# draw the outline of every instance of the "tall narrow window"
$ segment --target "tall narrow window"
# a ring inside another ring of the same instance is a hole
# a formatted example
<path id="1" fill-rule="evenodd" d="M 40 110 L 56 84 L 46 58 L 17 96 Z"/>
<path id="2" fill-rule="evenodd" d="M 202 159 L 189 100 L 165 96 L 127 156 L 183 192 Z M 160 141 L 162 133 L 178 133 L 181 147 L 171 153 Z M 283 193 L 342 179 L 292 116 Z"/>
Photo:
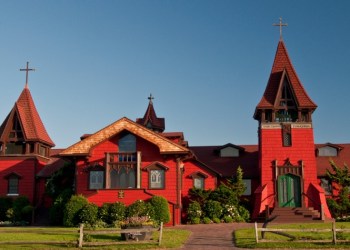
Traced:
<path id="1" fill-rule="evenodd" d="M 289 124 L 283 124 L 282 129 L 282 136 L 283 146 L 285 147 L 292 146 L 292 140 L 291 129 L 291 125 Z"/>
<path id="2" fill-rule="evenodd" d="M 166 172 L 169 168 L 161 163 L 159 162 L 155 162 L 143 169 L 148 171 L 149 179 L 149 189 L 164 189 L 165 187 Z"/>
<path id="3" fill-rule="evenodd" d="M 8 195 L 18 195 L 19 193 L 19 176 L 18 176 L 14 174 L 10 175 L 7 179 L 8 179 Z"/>
<path id="4" fill-rule="evenodd" d="M 164 188 L 164 170 L 158 169 L 152 169 L 154 170 L 150 170 L 150 188 L 153 189 L 160 189 Z"/>

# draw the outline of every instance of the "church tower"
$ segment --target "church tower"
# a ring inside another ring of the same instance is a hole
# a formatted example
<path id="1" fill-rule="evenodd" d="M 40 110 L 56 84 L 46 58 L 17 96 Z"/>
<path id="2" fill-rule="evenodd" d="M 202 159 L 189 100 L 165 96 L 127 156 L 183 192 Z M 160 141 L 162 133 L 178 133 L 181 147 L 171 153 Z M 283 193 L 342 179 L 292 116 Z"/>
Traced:
<path id="1" fill-rule="evenodd" d="M 284 42 L 281 37 L 277 49 L 270 76 L 264 93 L 255 110 L 254 117 L 259 123 L 258 133 L 259 139 L 259 168 L 261 175 L 260 186 L 255 193 L 255 208 L 253 217 L 258 217 L 262 212 L 276 208 L 286 207 L 295 208 L 313 208 L 319 211 L 322 218 L 330 216 L 323 189 L 318 185 L 315 151 L 312 116 L 317 107 L 305 90 L 293 66 L 289 56 Z M 280 21 L 280 29 L 282 24 Z"/>
<path id="2" fill-rule="evenodd" d="M 0 196 L 11 196 L 9 197 L 26 196 L 33 203 L 38 202 L 36 195 L 36 175 L 46 164 L 49 160 L 50 150 L 55 145 L 48 134 L 40 117 L 33 100 L 28 85 L 28 70 L 28 62 L 25 70 L 27 74 L 25 86 L 18 99 L 0 127 Z"/>

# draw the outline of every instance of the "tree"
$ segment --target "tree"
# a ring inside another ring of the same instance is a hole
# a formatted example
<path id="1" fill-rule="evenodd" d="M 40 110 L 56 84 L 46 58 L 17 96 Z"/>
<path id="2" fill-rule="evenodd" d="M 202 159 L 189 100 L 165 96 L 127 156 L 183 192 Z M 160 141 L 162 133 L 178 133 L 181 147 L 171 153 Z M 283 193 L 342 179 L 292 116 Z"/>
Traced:
<path id="1" fill-rule="evenodd" d="M 338 220 L 348 220 L 350 215 L 350 201 L 349 197 L 350 193 L 349 186 L 350 188 L 350 175 L 348 165 L 344 164 L 343 168 L 338 167 L 335 162 L 331 159 L 330 163 L 332 170 L 331 172 L 328 168 L 326 171 L 327 177 L 333 182 L 331 183 L 336 183 L 339 189 L 339 195 L 333 199 L 328 199 L 327 202 L 331 211 L 333 217 L 334 217 Z"/>

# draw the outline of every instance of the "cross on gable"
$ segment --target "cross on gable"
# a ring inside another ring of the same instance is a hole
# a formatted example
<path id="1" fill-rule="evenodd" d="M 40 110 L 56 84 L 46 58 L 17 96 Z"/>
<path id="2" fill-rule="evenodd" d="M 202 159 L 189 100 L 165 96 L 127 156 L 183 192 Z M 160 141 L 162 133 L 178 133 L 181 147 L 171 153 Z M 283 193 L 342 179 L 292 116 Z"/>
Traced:
<path id="1" fill-rule="evenodd" d="M 28 72 L 31 71 L 35 71 L 35 69 L 33 68 L 29 68 L 29 62 L 26 63 L 26 68 L 24 69 L 20 69 L 20 71 L 26 71 L 26 82 L 25 86 L 27 89 L 28 85 Z"/>
<path id="2" fill-rule="evenodd" d="M 282 40 L 282 27 L 284 26 L 288 26 L 288 24 L 287 23 L 283 23 L 282 21 L 282 17 L 279 18 L 279 23 L 274 23 L 273 26 L 279 26 L 280 30 L 280 40 Z"/>

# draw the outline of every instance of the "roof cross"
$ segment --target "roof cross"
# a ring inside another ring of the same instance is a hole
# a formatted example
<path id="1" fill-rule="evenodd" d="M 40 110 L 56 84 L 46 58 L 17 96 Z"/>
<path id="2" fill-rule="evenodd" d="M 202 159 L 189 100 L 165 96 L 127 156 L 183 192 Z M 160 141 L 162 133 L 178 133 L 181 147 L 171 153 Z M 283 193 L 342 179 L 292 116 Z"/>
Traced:
<path id="1" fill-rule="evenodd" d="M 28 72 L 31 71 L 35 71 L 35 69 L 33 68 L 29 68 L 29 62 L 26 63 L 26 68 L 24 69 L 20 69 L 20 71 L 26 71 L 26 82 L 25 86 L 27 89 L 28 85 Z"/>
<path id="2" fill-rule="evenodd" d="M 147 98 L 151 101 L 149 102 L 152 103 L 152 101 L 154 98 L 151 93 L 150 96 Z"/>
<path id="3" fill-rule="evenodd" d="M 282 38 L 282 27 L 284 26 L 288 26 L 288 24 L 286 23 L 282 23 L 282 17 L 279 18 L 279 23 L 274 23 L 273 26 L 279 26 L 280 30 L 280 40 L 284 40 Z"/>

